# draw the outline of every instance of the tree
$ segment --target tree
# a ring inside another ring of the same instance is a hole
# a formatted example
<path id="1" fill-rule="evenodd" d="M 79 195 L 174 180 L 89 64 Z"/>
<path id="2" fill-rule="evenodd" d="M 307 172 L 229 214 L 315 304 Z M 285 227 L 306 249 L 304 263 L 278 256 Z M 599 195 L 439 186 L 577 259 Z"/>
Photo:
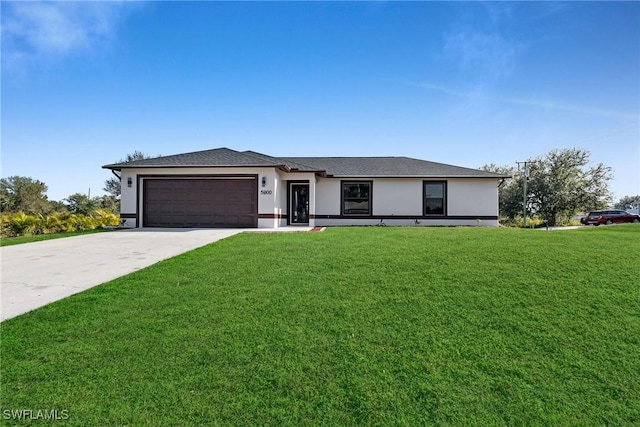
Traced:
<path id="1" fill-rule="evenodd" d="M 118 201 L 116 197 L 111 195 L 104 195 L 98 198 L 100 207 L 102 209 L 109 212 L 114 213 L 116 212 L 119 206 Z"/>
<path id="2" fill-rule="evenodd" d="M 625 196 L 621 198 L 613 205 L 614 209 L 625 210 L 630 209 L 634 209 L 640 206 L 640 194 L 635 196 Z"/>
<path id="3" fill-rule="evenodd" d="M 51 212 L 49 213 L 64 213 L 68 212 L 68 209 L 66 204 L 62 201 L 50 201 L 51 208 Z"/>
<path id="4" fill-rule="evenodd" d="M 0 207 L 3 212 L 23 212 L 26 214 L 46 214 L 52 210 L 51 205 L 46 196 L 47 186 L 42 182 L 29 177 L 15 176 L 0 179 Z"/>
<path id="5" fill-rule="evenodd" d="M 74 193 L 65 199 L 69 212 L 77 214 L 86 215 L 90 215 L 97 209 L 101 207 L 101 199 L 97 197 L 90 199 L 87 195 L 80 193 Z"/>
<path id="6" fill-rule="evenodd" d="M 612 177 L 611 168 L 600 163 L 589 168 L 589 151 L 574 148 L 552 150 L 544 156 L 527 160 L 529 171 L 527 182 L 527 213 L 538 215 L 547 220 L 549 225 L 555 225 L 560 219 L 567 219 L 579 211 L 586 211 L 604 208 L 611 202 L 611 195 L 608 189 L 608 183 Z M 483 169 L 510 174 L 514 177 L 510 182 L 500 188 L 500 213 L 510 219 L 523 212 L 523 197 L 524 177 L 522 172 L 514 168 L 487 165 Z"/>
<path id="7" fill-rule="evenodd" d="M 113 176 L 105 181 L 105 186 L 103 190 L 113 197 L 119 198 L 121 193 L 121 186 L 120 179 Z M 115 163 L 124 163 L 139 160 L 147 159 L 152 157 L 145 154 L 141 152 L 136 150 L 131 154 L 127 154 L 126 158 L 118 161 Z"/>
<path id="8" fill-rule="evenodd" d="M 119 198 L 121 193 L 121 188 L 120 179 L 113 176 L 105 181 L 105 185 L 103 189 L 110 197 Z"/>

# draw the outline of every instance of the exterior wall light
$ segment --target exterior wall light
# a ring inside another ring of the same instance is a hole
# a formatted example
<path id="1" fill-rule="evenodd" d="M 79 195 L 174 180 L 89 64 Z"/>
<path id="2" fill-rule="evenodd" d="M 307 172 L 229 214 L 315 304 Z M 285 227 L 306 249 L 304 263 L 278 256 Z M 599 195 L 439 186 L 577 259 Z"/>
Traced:
<path id="1" fill-rule="evenodd" d="M 263 176 L 261 182 L 262 182 L 262 186 L 263 188 L 266 187 L 266 178 L 267 177 Z"/>
<path id="2" fill-rule="evenodd" d="M 132 187 L 132 179 L 133 178 L 129 177 L 127 179 L 127 185 L 128 187 Z"/>

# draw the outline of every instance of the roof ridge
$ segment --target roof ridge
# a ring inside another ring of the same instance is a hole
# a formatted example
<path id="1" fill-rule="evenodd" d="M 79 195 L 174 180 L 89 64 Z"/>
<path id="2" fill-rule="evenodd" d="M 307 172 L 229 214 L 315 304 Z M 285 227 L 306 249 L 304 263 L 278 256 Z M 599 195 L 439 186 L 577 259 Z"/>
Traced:
<path id="1" fill-rule="evenodd" d="M 322 159 L 326 158 L 333 159 L 359 159 L 382 158 L 406 158 L 413 159 L 405 156 L 287 156 L 284 158 L 289 159 L 301 158 Z M 419 160 L 418 158 L 413 160 Z"/>
<path id="2" fill-rule="evenodd" d="M 286 157 L 281 159 L 286 162 L 287 166 L 291 168 L 291 169 L 295 169 L 300 170 L 300 166 L 301 166 L 308 169 L 308 170 L 313 171 L 326 172 L 326 168 L 320 168 L 294 160 L 292 159 L 297 159 L 294 157 Z M 292 167 L 292 164 L 294 164 L 298 167 Z M 300 159 L 305 159 L 301 157 L 300 157 Z"/>
<path id="3" fill-rule="evenodd" d="M 223 151 L 223 150 L 232 152 L 237 153 L 241 153 L 236 150 L 231 149 L 226 147 L 220 147 L 218 148 L 203 150 L 194 151 L 185 153 L 171 154 L 165 156 L 161 156 L 158 158 L 181 156 L 190 155 L 208 152 L 219 151 Z"/>
<path id="4" fill-rule="evenodd" d="M 284 159 L 268 155 L 250 150 L 246 150 L 242 152 L 239 153 L 255 158 L 261 158 L 259 159 L 263 160 L 266 158 L 275 160 L 283 162 L 280 164 L 284 165 L 287 163 Z"/>

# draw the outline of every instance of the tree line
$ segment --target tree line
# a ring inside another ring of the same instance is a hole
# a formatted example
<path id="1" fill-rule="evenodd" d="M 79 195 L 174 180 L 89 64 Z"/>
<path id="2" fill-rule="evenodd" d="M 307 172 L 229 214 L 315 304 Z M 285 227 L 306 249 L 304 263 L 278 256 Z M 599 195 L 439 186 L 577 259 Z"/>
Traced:
<path id="1" fill-rule="evenodd" d="M 3 213 L 15 213 L 20 212 L 30 215 L 44 215 L 67 212 L 76 214 L 89 215 L 100 209 L 113 213 L 117 212 L 118 206 L 116 197 L 109 195 L 91 198 L 85 194 L 75 193 L 60 201 L 49 200 L 46 194 L 48 187 L 44 182 L 29 177 L 19 176 L 12 176 L 0 179 L 0 204 Z"/>
<path id="2" fill-rule="evenodd" d="M 120 209 L 120 181 L 115 177 L 106 180 L 104 189 L 108 194 L 92 198 L 82 193 L 75 193 L 60 201 L 49 200 L 46 194 L 48 187 L 44 182 L 29 177 L 19 176 L 11 176 L 0 179 L 0 234 L 4 237 L 83 230 L 119 225 L 120 221 L 118 214 Z M 135 160 L 148 157 L 137 151 L 119 162 Z"/>
<path id="3" fill-rule="evenodd" d="M 518 166 L 500 166 L 493 164 L 482 166 L 483 170 L 509 175 L 512 177 L 501 184 L 499 191 L 499 208 L 501 220 L 505 222 L 517 222 L 522 219 L 526 207 L 527 217 L 534 218 L 551 226 L 569 223 L 573 216 L 579 213 L 586 213 L 593 210 L 600 210 L 611 206 L 615 209 L 631 209 L 640 204 L 640 196 L 625 196 L 612 206 L 613 199 L 608 185 L 613 176 L 613 169 L 601 163 L 592 165 L 590 161 L 590 153 L 584 149 L 572 148 L 552 150 L 543 156 L 529 158 Z"/>
<path id="4" fill-rule="evenodd" d="M 13 176 L 0 179 L 0 236 L 6 237 L 76 231 L 115 226 L 119 224 L 119 218 L 116 214 L 117 206 L 115 198 L 108 195 L 92 198 L 80 193 L 73 194 L 62 201 L 49 201 L 46 194 L 47 186 L 42 182 L 29 177 Z"/>
<path id="5" fill-rule="evenodd" d="M 12 176 L 0 179 L 0 208 L 3 213 L 14 213 L 21 212 L 28 215 L 47 215 L 55 213 L 70 213 L 82 215 L 91 215 L 99 210 L 118 214 L 120 206 L 120 180 L 114 176 L 106 180 L 103 190 L 108 194 L 91 198 L 87 195 L 82 193 L 75 193 L 60 201 L 49 200 L 46 194 L 48 187 L 44 182 L 29 177 L 19 176 Z M 126 162 L 148 158 L 148 156 L 136 150 L 133 154 L 128 154 L 124 159 L 120 159 L 117 163 Z"/>

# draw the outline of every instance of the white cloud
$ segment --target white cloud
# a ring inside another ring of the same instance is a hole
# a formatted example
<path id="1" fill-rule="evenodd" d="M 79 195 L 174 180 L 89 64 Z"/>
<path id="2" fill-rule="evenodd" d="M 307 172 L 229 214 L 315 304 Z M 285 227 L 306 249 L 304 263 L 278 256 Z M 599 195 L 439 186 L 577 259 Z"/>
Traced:
<path id="1" fill-rule="evenodd" d="M 482 70 L 488 77 L 497 78 L 510 75 L 514 68 L 515 60 L 517 49 L 513 42 L 506 39 L 498 32 L 486 32 L 471 30 L 463 30 L 458 32 L 447 34 L 446 41 L 444 47 L 444 52 L 452 57 L 458 64 L 461 68 L 475 71 Z"/>
<path id="2" fill-rule="evenodd" d="M 26 65 L 27 62 L 58 59 L 80 52 L 91 52 L 110 40 L 115 36 L 118 25 L 134 3 L 114 1 L 106 2 L 81 2 L 51 1 L 43 2 L 3 2 L 1 30 L 3 41 L 2 46 L 3 68 Z"/>
<path id="3" fill-rule="evenodd" d="M 467 100 L 482 100 L 530 107 L 542 109 L 579 113 L 604 117 L 609 117 L 626 120 L 632 120 L 637 121 L 638 117 L 637 113 L 630 113 L 586 106 L 582 106 L 562 103 L 550 100 L 546 100 L 529 98 L 518 98 L 493 95 L 481 89 L 470 90 L 466 90 L 453 89 L 445 86 L 429 83 L 408 83 L 424 89 L 440 92 L 450 96 L 461 98 Z"/>
<path id="4" fill-rule="evenodd" d="M 592 115 L 622 119 L 637 120 L 638 116 L 637 114 L 627 113 L 617 111 L 591 107 L 559 103 L 554 101 L 531 99 L 523 99 L 511 98 L 497 97 L 496 100 L 507 103 L 518 105 L 522 105 L 551 110 L 557 110 Z"/>
<path id="5" fill-rule="evenodd" d="M 443 53 L 455 63 L 462 70 L 469 71 L 475 79 L 487 80 L 491 81 L 510 76 L 515 69 L 518 57 L 522 50 L 522 45 L 511 30 L 514 23 L 514 6 L 508 3 L 500 2 L 479 2 L 471 4 L 464 3 L 461 7 L 458 19 L 454 19 L 449 29 L 444 35 Z"/>

